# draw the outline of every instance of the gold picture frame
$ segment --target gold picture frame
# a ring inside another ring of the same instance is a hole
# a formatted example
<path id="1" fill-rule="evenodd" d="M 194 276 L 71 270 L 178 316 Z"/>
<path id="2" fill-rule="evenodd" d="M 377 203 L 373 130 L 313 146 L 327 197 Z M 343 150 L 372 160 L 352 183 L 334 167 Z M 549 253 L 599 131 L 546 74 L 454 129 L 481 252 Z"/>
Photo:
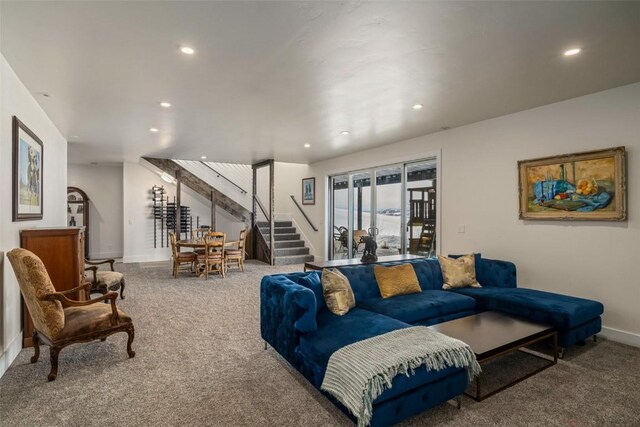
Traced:
<path id="1" fill-rule="evenodd" d="M 580 220 L 603 221 L 622 221 L 627 219 L 626 202 L 626 152 L 624 146 L 601 150 L 553 156 L 529 160 L 518 161 L 519 193 L 519 218 L 525 220 Z"/>

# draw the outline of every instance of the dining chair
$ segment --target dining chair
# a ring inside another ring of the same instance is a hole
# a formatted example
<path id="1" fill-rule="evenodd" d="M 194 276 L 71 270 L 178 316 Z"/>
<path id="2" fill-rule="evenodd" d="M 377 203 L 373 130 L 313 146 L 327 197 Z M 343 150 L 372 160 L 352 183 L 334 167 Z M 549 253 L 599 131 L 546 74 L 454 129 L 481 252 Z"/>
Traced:
<path id="1" fill-rule="evenodd" d="M 205 237 L 205 253 L 197 256 L 198 260 L 199 268 L 205 267 L 204 268 L 205 279 L 208 279 L 209 272 L 216 272 L 222 275 L 223 279 L 225 276 L 225 247 L 226 235 L 222 232 L 215 232 L 211 231 Z"/>
<path id="2" fill-rule="evenodd" d="M 210 226 L 201 226 L 199 227 L 191 230 L 191 239 L 194 240 L 200 240 L 200 239 L 204 240 L 205 236 L 210 232 L 212 231 Z M 198 255 L 203 255 L 205 251 L 204 248 L 196 248 L 192 251 L 194 252 Z"/>
<path id="3" fill-rule="evenodd" d="M 236 266 L 242 271 L 244 271 L 245 249 L 246 238 L 247 232 L 247 228 L 241 230 L 239 240 L 235 242 L 228 242 L 225 246 L 231 246 L 230 249 L 225 247 L 225 264 L 228 269 L 231 265 Z"/>
<path id="4" fill-rule="evenodd" d="M 170 241 L 172 253 L 173 269 L 172 273 L 174 278 L 177 278 L 178 273 L 180 269 L 185 270 L 184 266 L 187 265 L 191 271 L 195 271 L 195 265 L 198 260 L 196 252 L 180 252 L 177 245 L 176 233 L 170 232 Z"/>

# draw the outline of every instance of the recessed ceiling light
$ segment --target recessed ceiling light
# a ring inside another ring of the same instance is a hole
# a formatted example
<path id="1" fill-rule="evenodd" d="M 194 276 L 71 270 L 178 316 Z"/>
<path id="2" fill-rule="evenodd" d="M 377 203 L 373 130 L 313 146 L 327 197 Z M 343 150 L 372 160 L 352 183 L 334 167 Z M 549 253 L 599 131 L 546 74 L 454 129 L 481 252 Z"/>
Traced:
<path id="1" fill-rule="evenodd" d="M 195 51 L 193 48 L 186 46 L 182 46 L 181 48 L 180 46 L 180 51 L 185 54 L 192 55 L 196 52 Z"/>
<path id="2" fill-rule="evenodd" d="M 153 127 L 149 129 L 149 131 L 155 133 L 159 132 L 159 129 L 154 127 Z"/>
<path id="3" fill-rule="evenodd" d="M 171 107 L 171 103 L 164 101 L 159 103 L 160 106 L 165 108 L 169 108 Z"/>
<path id="4" fill-rule="evenodd" d="M 71 135 L 71 138 L 76 139 L 80 137 L 77 135 Z"/>
<path id="5" fill-rule="evenodd" d="M 307 143 L 308 144 L 304 144 L 304 148 L 310 148 L 311 146 L 311 145 Z"/>
<path id="6" fill-rule="evenodd" d="M 163 172 L 160 176 L 162 180 L 168 183 L 172 183 L 174 182 L 174 178 L 172 176 L 165 172 Z"/>
<path id="7" fill-rule="evenodd" d="M 345 130 L 340 132 L 342 135 L 349 135 L 350 132 Z"/>
<path id="8" fill-rule="evenodd" d="M 423 104 L 415 104 L 411 107 L 415 110 L 419 110 L 423 108 Z"/>
<path id="9" fill-rule="evenodd" d="M 573 48 L 568 50 L 567 49 L 564 53 L 564 56 L 571 56 L 576 55 L 581 52 L 581 49 L 579 48 Z"/>
<path id="10" fill-rule="evenodd" d="M 206 160 L 207 158 L 207 156 L 201 156 L 202 161 L 203 160 Z"/>

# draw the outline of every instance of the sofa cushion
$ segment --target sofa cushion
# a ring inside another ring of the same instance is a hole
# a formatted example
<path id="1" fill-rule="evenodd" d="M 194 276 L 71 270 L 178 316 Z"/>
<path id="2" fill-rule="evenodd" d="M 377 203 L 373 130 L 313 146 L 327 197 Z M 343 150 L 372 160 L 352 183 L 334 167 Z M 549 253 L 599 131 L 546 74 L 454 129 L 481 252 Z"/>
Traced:
<path id="1" fill-rule="evenodd" d="M 374 298 L 358 303 L 358 306 L 367 310 L 377 313 L 408 323 L 413 323 L 434 317 L 438 317 L 462 311 L 471 310 L 475 308 L 476 304 L 474 299 L 469 297 L 448 291 L 436 290 L 428 290 L 413 294 L 396 296 L 391 298 Z"/>
<path id="2" fill-rule="evenodd" d="M 114 322 L 112 318 L 112 311 L 111 304 L 97 303 L 85 306 L 76 306 L 64 308 L 65 322 L 65 326 L 55 340 L 61 340 L 71 338 L 77 338 L 81 336 L 107 330 L 125 323 L 131 323 L 131 319 L 129 315 L 118 309 L 119 322 Z"/>
<path id="3" fill-rule="evenodd" d="M 349 280 L 355 296 L 356 302 L 381 296 L 375 277 L 374 270 L 374 265 L 364 265 L 341 267 L 339 269 Z M 422 290 L 432 290 L 441 289 L 443 284 L 441 270 L 437 259 L 418 259 L 409 261 L 413 267 Z M 408 262 L 389 262 L 378 264 L 385 266 L 390 266 L 402 264 Z"/>
<path id="4" fill-rule="evenodd" d="M 442 288 L 447 290 L 456 288 L 473 287 L 481 287 L 476 278 L 475 259 L 473 254 L 468 254 L 456 259 L 445 257 L 438 255 L 438 259 L 442 271 L 444 284 Z"/>
<path id="5" fill-rule="evenodd" d="M 299 284 L 313 291 L 316 299 L 316 308 L 318 313 L 326 309 L 326 304 L 324 298 L 320 272 L 314 271 L 303 276 L 298 279 L 298 284 Z"/>
<path id="6" fill-rule="evenodd" d="M 604 306 L 599 302 L 591 300 L 525 288 L 466 288 L 449 291 L 475 298 L 477 302 L 478 308 L 485 310 L 495 310 L 526 318 L 533 321 L 553 326 L 562 330 L 573 328 L 599 316 L 604 312 Z"/>
<path id="7" fill-rule="evenodd" d="M 416 274 L 412 265 L 408 263 L 394 266 L 375 265 L 374 272 L 378 287 L 383 298 L 387 298 L 400 295 L 411 294 L 421 292 L 421 288 L 418 281 Z"/>
<path id="8" fill-rule="evenodd" d="M 398 320 L 356 307 L 343 316 L 334 315 L 327 310 L 318 314 L 317 319 L 318 326 L 316 331 L 300 336 L 300 352 L 311 359 L 318 365 L 325 369 L 331 354 L 340 348 L 353 343 L 398 329 L 411 326 Z"/>
<path id="9" fill-rule="evenodd" d="M 475 266 L 476 278 L 478 282 L 481 286 L 485 286 L 485 281 L 486 281 L 484 273 L 484 265 L 486 265 L 482 261 L 481 253 L 474 253 L 474 262 Z M 451 254 L 447 256 L 450 258 L 457 259 L 465 255 L 461 254 Z"/>
<path id="10" fill-rule="evenodd" d="M 412 326 L 380 314 L 372 312 L 356 307 L 343 316 L 337 316 L 326 310 L 318 315 L 318 330 L 301 336 L 297 356 L 306 360 L 302 363 L 312 370 L 319 370 L 314 375 L 316 388 L 320 387 L 330 356 L 339 349 L 350 344 L 395 330 Z M 428 371 L 422 366 L 416 370 L 415 375 L 410 376 L 398 375 L 393 379 L 391 388 L 387 390 L 373 402 L 377 403 L 388 400 L 427 383 L 432 382 L 464 369 L 462 368 L 449 368 L 439 371 Z"/>
<path id="11" fill-rule="evenodd" d="M 342 316 L 348 312 L 351 308 L 355 307 L 355 298 L 348 279 L 337 269 L 328 269 L 324 268 L 322 272 L 322 276 L 321 280 L 322 284 L 324 300 L 328 310 L 334 314 Z"/>

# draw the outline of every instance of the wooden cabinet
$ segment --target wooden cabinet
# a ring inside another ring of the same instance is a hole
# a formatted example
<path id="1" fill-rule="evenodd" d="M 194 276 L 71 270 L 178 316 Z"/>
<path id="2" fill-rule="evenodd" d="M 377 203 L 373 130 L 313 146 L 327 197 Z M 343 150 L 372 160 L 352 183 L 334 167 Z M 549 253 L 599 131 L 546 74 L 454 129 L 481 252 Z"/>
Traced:
<path id="1" fill-rule="evenodd" d="M 84 283 L 84 227 L 60 227 L 58 228 L 35 228 L 21 230 L 21 247 L 34 253 L 42 260 L 56 290 L 61 291 L 72 289 Z M 23 302 L 23 348 L 32 346 L 33 325 L 30 314 L 25 304 Z M 80 296 L 73 294 L 67 296 L 72 299 L 85 300 L 89 296 L 82 292 Z"/>

